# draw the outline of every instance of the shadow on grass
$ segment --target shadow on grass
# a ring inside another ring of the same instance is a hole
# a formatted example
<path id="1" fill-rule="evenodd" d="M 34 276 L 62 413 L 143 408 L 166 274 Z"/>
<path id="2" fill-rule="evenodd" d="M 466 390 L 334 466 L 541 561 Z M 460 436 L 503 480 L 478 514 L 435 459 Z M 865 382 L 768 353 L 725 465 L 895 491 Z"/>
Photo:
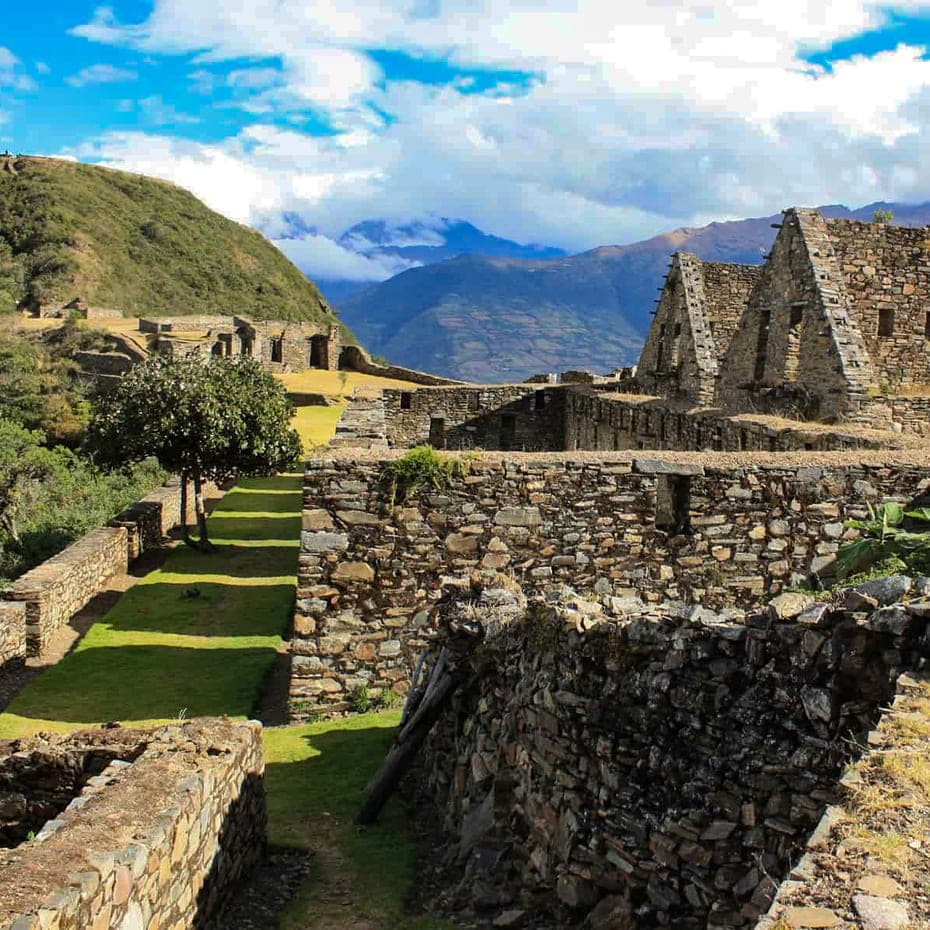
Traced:
<path id="1" fill-rule="evenodd" d="M 230 544 L 217 537 L 214 542 L 217 547 L 216 551 L 208 554 L 187 547 L 174 550 L 159 575 L 224 576 L 232 578 L 257 579 L 257 584 L 262 584 L 260 579 L 296 576 L 299 544 L 297 540 L 281 545 L 266 545 Z"/>
<path id="2" fill-rule="evenodd" d="M 74 723 L 141 720 L 204 716 L 250 716 L 259 696 L 262 682 L 275 661 L 276 651 L 273 647 L 233 649 L 198 649 L 161 646 L 115 646 L 77 650 L 48 669 L 8 706 L 8 712 L 21 717 Z"/>
<path id="3" fill-rule="evenodd" d="M 196 637 L 256 637 L 279 636 L 286 632 L 294 604 L 295 586 L 289 582 L 277 583 L 227 584 L 197 578 L 189 582 L 158 581 L 138 585 L 125 594 L 85 636 L 85 647 L 92 648 L 124 645 L 117 640 L 121 635 L 141 632 Z"/>
<path id="4" fill-rule="evenodd" d="M 377 826 L 358 831 L 351 822 L 363 799 L 366 785 L 376 771 L 392 739 L 399 713 L 386 713 L 299 727 L 265 731 L 266 775 L 269 816 L 269 840 L 274 844 L 310 849 L 315 853 L 316 873 L 286 915 L 282 928 L 306 927 L 308 914 L 320 919 L 319 926 L 327 926 L 325 909 L 333 888 L 351 888 L 351 900 L 338 899 L 346 927 L 355 919 L 384 930 L 437 930 L 451 926 L 428 916 L 409 913 L 405 903 L 415 877 L 416 847 L 410 835 L 408 813 L 397 799 L 388 804 Z"/>
<path id="5" fill-rule="evenodd" d="M 273 513 L 291 514 L 300 509 L 301 502 L 299 493 L 293 492 L 240 490 L 236 489 L 229 492 L 224 500 L 225 506 L 219 507 L 213 512 L 213 517 L 221 517 L 228 512 L 236 512 L 246 514 L 251 512 L 260 513 Z"/>
<path id="6" fill-rule="evenodd" d="M 236 488 L 246 491 L 280 491 L 295 492 L 300 491 L 302 484 L 302 475 L 297 473 L 289 473 L 272 477 L 250 478 L 242 478 L 237 481 Z"/>
<path id="7" fill-rule="evenodd" d="M 301 518 L 299 514 L 276 514 L 253 516 L 243 516 L 237 510 L 222 514 L 214 514 L 210 519 L 208 528 L 212 541 L 220 544 L 225 540 L 279 540 L 299 545 Z"/>

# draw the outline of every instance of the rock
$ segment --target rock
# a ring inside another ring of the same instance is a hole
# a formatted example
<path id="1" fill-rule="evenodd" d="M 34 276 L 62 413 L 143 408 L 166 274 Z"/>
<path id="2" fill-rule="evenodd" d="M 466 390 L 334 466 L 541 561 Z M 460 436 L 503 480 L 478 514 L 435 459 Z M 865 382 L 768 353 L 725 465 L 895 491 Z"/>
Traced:
<path id="1" fill-rule="evenodd" d="M 489 570 L 499 570 L 505 567 L 510 563 L 511 559 L 509 555 L 505 553 L 499 553 L 487 552 L 480 563 L 482 567 Z"/>
<path id="2" fill-rule="evenodd" d="M 798 593 L 789 592 L 778 595 L 769 602 L 769 606 L 774 612 L 776 617 L 783 620 L 792 619 L 799 616 L 807 609 L 814 605 L 814 598 L 809 595 Z"/>
<path id="3" fill-rule="evenodd" d="M 629 900 L 618 896 L 611 896 L 603 899 L 597 905 L 589 914 L 586 920 L 586 926 L 593 930 L 633 930 L 634 926 L 631 906 Z"/>
<path id="4" fill-rule="evenodd" d="M 493 786 L 481 803 L 471 808 L 462 820 L 461 837 L 459 847 L 459 857 L 464 858 L 494 827 L 494 814 L 495 794 Z"/>
<path id="5" fill-rule="evenodd" d="M 840 926 L 841 921 L 833 911 L 824 908 L 812 907 L 789 907 L 782 917 L 789 927 L 799 930 L 807 930 L 807 928 L 828 928 Z"/>
<path id="6" fill-rule="evenodd" d="M 591 907 L 597 900 L 597 891 L 592 882 L 572 874 L 564 873 L 558 877 L 556 890 L 559 900 L 569 908 L 576 909 Z"/>
<path id="7" fill-rule="evenodd" d="M 347 549 L 349 544 L 349 537 L 345 534 L 326 532 L 303 532 L 301 536 L 301 546 L 303 551 L 308 552 L 343 551 Z"/>
<path id="8" fill-rule="evenodd" d="M 913 622 L 913 615 L 903 607 L 895 605 L 878 609 L 871 613 L 867 621 L 868 628 L 874 631 L 899 636 L 906 634 Z"/>
<path id="9" fill-rule="evenodd" d="M 812 722 L 818 721 L 829 722 L 833 715 L 833 698 L 828 690 L 811 686 L 806 686 L 801 689 L 801 700 L 805 713 Z"/>
<path id="10" fill-rule="evenodd" d="M 857 890 L 869 896 L 888 898 L 900 896 L 904 890 L 894 879 L 880 874 L 862 876 L 857 885 Z"/>
<path id="11" fill-rule="evenodd" d="M 339 510 L 336 515 L 339 521 L 350 526 L 357 525 L 380 525 L 382 521 L 378 516 L 364 511 L 350 510 Z"/>
<path id="12" fill-rule="evenodd" d="M 525 910 L 509 910 L 503 912 L 494 919 L 493 926 L 500 928 L 516 928 L 524 925 L 527 915 Z"/>
<path id="13" fill-rule="evenodd" d="M 678 462 L 648 458 L 636 458 L 633 462 L 634 471 L 643 474 L 694 476 L 703 476 L 705 473 L 703 465 L 689 462 Z"/>
<path id="14" fill-rule="evenodd" d="M 864 597 L 874 599 L 878 605 L 885 606 L 895 603 L 908 594 L 911 589 L 911 579 L 903 575 L 889 575 L 889 576 L 862 583 L 851 589 Z"/>
<path id="15" fill-rule="evenodd" d="M 478 539 L 475 535 L 455 534 L 451 534 L 446 538 L 445 543 L 446 548 L 450 553 L 463 555 L 476 553 L 478 549 Z"/>
<path id="16" fill-rule="evenodd" d="M 829 620 L 832 610 L 831 605 L 824 603 L 815 603 L 804 610 L 797 616 L 796 621 L 799 625 L 810 627 L 817 627 L 825 625 Z"/>
<path id="17" fill-rule="evenodd" d="M 888 898 L 861 894 L 853 895 L 853 902 L 855 909 L 861 920 L 863 930 L 905 930 L 909 925 L 909 919 L 907 910 L 905 906 Z"/>
<path id="18" fill-rule="evenodd" d="M 331 517 L 328 511 L 321 509 L 312 509 L 303 511 L 302 516 L 302 529 L 305 531 L 323 531 L 332 529 L 334 525 Z"/>
<path id="19" fill-rule="evenodd" d="M 494 523 L 501 526 L 532 527 L 539 526 L 543 521 L 538 507 L 507 507 L 501 509 L 495 514 Z"/>
<path id="20" fill-rule="evenodd" d="M 375 580 L 375 571 L 371 566 L 364 562 L 341 562 L 332 573 L 331 580 L 336 583 L 357 582 L 369 583 Z"/>

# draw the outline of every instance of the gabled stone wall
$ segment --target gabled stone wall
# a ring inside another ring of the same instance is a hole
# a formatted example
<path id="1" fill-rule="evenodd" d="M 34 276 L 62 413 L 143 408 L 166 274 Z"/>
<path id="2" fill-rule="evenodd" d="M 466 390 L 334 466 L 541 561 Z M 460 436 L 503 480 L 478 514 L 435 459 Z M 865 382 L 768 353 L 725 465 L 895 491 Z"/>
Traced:
<path id="1" fill-rule="evenodd" d="M 893 393 L 899 388 L 917 384 L 930 384 L 930 230 L 844 220 L 826 220 L 825 224 L 843 278 L 849 311 L 862 334 L 883 393 Z M 893 332 L 886 336 L 880 335 L 879 318 L 882 309 L 893 315 Z"/>

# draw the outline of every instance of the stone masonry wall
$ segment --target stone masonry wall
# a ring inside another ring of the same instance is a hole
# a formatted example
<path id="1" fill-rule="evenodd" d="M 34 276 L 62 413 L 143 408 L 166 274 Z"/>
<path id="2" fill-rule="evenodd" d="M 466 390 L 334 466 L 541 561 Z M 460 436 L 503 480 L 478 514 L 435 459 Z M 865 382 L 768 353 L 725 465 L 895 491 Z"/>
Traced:
<path id="1" fill-rule="evenodd" d="M 70 618 L 106 588 L 111 578 L 127 570 L 129 563 L 160 543 L 180 521 L 180 485 L 176 478 L 116 516 L 107 527 L 93 530 L 50 559 L 15 580 L 11 586 L 0 594 L 0 641 L 14 642 L 19 626 L 18 612 L 3 609 L 10 600 L 24 605 L 26 622 L 26 646 L 29 655 L 39 655 L 56 630 L 69 622 Z M 194 502 L 192 492 L 188 500 L 187 521 L 194 521 Z M 215 485 L 208 483 L 207 493 L 215 492 Z"/>
<path id="2" fill-rule="evenodd" d="M 0 601 L 0 670 L 11 663 L 22 663 L 26 655 L 26 608 L 24 604 L 8 601 Z"/>
<path id="3" fill-rule="evenodd" d="M 888 463 L 888 454 L 826 457 L 830 465 L 800 464 L 788 456 L 782 465 L 772 454 L 739 456 L 731 462 L 683 453 L 639 458 L 618 454 L 485 455 L 469 463 L 469 473 L 442 491 L 423 490 L 391 511 L 379 476 L 383 454 L 338 457 L 307 463 L 294 637 L 291 694 L 293 716 L 302 717 L 321 706 L 345 707 L 350 691 L 358 685 L 404 693 L 416 658 L 428 640 L 443 582 L 467 584 L 471 576 L 509 575 L 531 595 L 559 591 L 566 583 L 583 592 L 619 595 L 638 593 L 652 602 L 675 598 L 706 605 L 752 604 L 814 574 L 828 574 L 840 541 L 858 533 L 843 526 L 844 519 L 866 517 L 865 504 L 893 498 L 910 502 L 930 486 L 924 458 L 899 453 L 897 464 Z"/>
<path id="4" fill-rule="evenodd" d="M 702 262 L 701 266 L 704 289 L 718 362 L 722 362 L 747 306 L 749 295 L 761 276 L 761 266 L 746 265 L 732 263 Z"/>
<path id="5" fill-rule="evenodd" d="M 429 443 L 437 448 L 460 449 L 508 449 L 528 451 L 559 450 L 564 448 L 564 408 L 566 388 L 547 388 L 536 385 L 511 385 L 425 388 L 408 391 L 386 388 L 383 392 L 385 429 L 389 445 L 404 448 Z"/>
<path id="6" fill-rule="evenodd" d="M 436 800 L 446 832 L 446 867 L 454 876 L 448 898 L 490 912 L 523 913 L 530 926 L 539 910 L 561 912 L 560 927 L 633 928 L 673 927 L 679 929 L 752 927 L 765 912 L 827 806 L 836 800 L 839 774 L 892 698 L 898 675 L 930 655 L 926 601 L 876 608 L 875 590 L 833 606 L 789 594 L 776 606 L 747 617 L 704 610 L 645 609 L 626 600 L 611 615 L 596 604 L 576 601 L 558 609 L 539 603 L 526 619 L 485 640 L 474 685 L 460 695 L 430 736 L 424 762 L 426 793 Z M 908 589 L 909 580 L 895 579 L 892 600 Z M 841 926 L 837 923 L 789 923 L 790 927 Z"/>
<path id="7" fill-rule="evenodd" d="M 847 220 L 827 220 L 826 225 L 841 269 L 850 310 L 861 331 L 884 393 L 893 393 L 900 386 L 930 383 L 930 231 L 925 228 L 909 228 L 885 224 L 856 222 Z M 893 316 L 892 333 L 883 336 L 878 329 L 881 310 L 889 311 Z"/>
<path id="8" fill-rule="evenodd" d="M 430 386 L 452 385 L 461 383 L 454 380 L 395 365 L 382 365 L 374 363 L 369 354 L 359 346 L 351 345 L 342 346 L 339 358 L 339 368 L 386 378 L 392 378 L 421 385 Z"/>
<path id="9" fill-rule="evenodd" d="M 93 530 L 50 559 L 18 578 L 4 593 L 5 598 L 26 603 L 27 650 L 29 655 L 39 655 L 56 630 L 65 624 L 95 596 L 104 589 L 111 578 L 126 571 L 128 567 L 128 533 L 124 527 L 106 527 Z"/>
<path id="10" fill-rule="evenodd" d="M 669 449 L 688 451 L 794 451 L 862 449 L 895 449 L 916 445 L 913 437 L 927 411 L 899 410 L 903 436 L 892 432 L 785 420 L 761 415 L 726 415 L 719 409 L 686 409 L 656 398 L 579 391 L 570 392 L 566 398 L 566 443 L 569 450 Z"/>
<path id="11" fill-rule="evenodd" d="M 120 757 L 98 775 L 89 778 L 81 794 L 31 841 L 0 853 L 0 926 L 8 930 L 38 930 L 55 926 L 56 930 L 220 930 L 222 901 L 237 888 L 264 851 L 265 813 L 260 725 L 219 720 L 197 720 L 152 731 L 85 731 L 70 737 L 35 738 L 5 745 L 7 753 L 25 755 L 38 751 L 48 758 L 63 758 L 90 743 L 121 742 Z"/>

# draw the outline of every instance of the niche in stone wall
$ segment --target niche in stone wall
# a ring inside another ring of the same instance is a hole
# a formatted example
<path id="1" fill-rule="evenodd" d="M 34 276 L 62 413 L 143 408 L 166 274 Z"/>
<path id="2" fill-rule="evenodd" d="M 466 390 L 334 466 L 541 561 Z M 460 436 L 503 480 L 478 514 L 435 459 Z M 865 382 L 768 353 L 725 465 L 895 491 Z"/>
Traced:
<path id="1" fill-rule="evenodd" d="M 895 321 L 895 311 L 891 308 L 882 308 L 879 310 L 878 327 L 878 336 L 886 338 L 894 335 Z"/>
<path id="2" fill-rule="evenodd" d="M 655 520 L 656 528 L 674 535 L 690 532 L 691 477 L 682 475 L 661 475 L 657 478 Z"/>

